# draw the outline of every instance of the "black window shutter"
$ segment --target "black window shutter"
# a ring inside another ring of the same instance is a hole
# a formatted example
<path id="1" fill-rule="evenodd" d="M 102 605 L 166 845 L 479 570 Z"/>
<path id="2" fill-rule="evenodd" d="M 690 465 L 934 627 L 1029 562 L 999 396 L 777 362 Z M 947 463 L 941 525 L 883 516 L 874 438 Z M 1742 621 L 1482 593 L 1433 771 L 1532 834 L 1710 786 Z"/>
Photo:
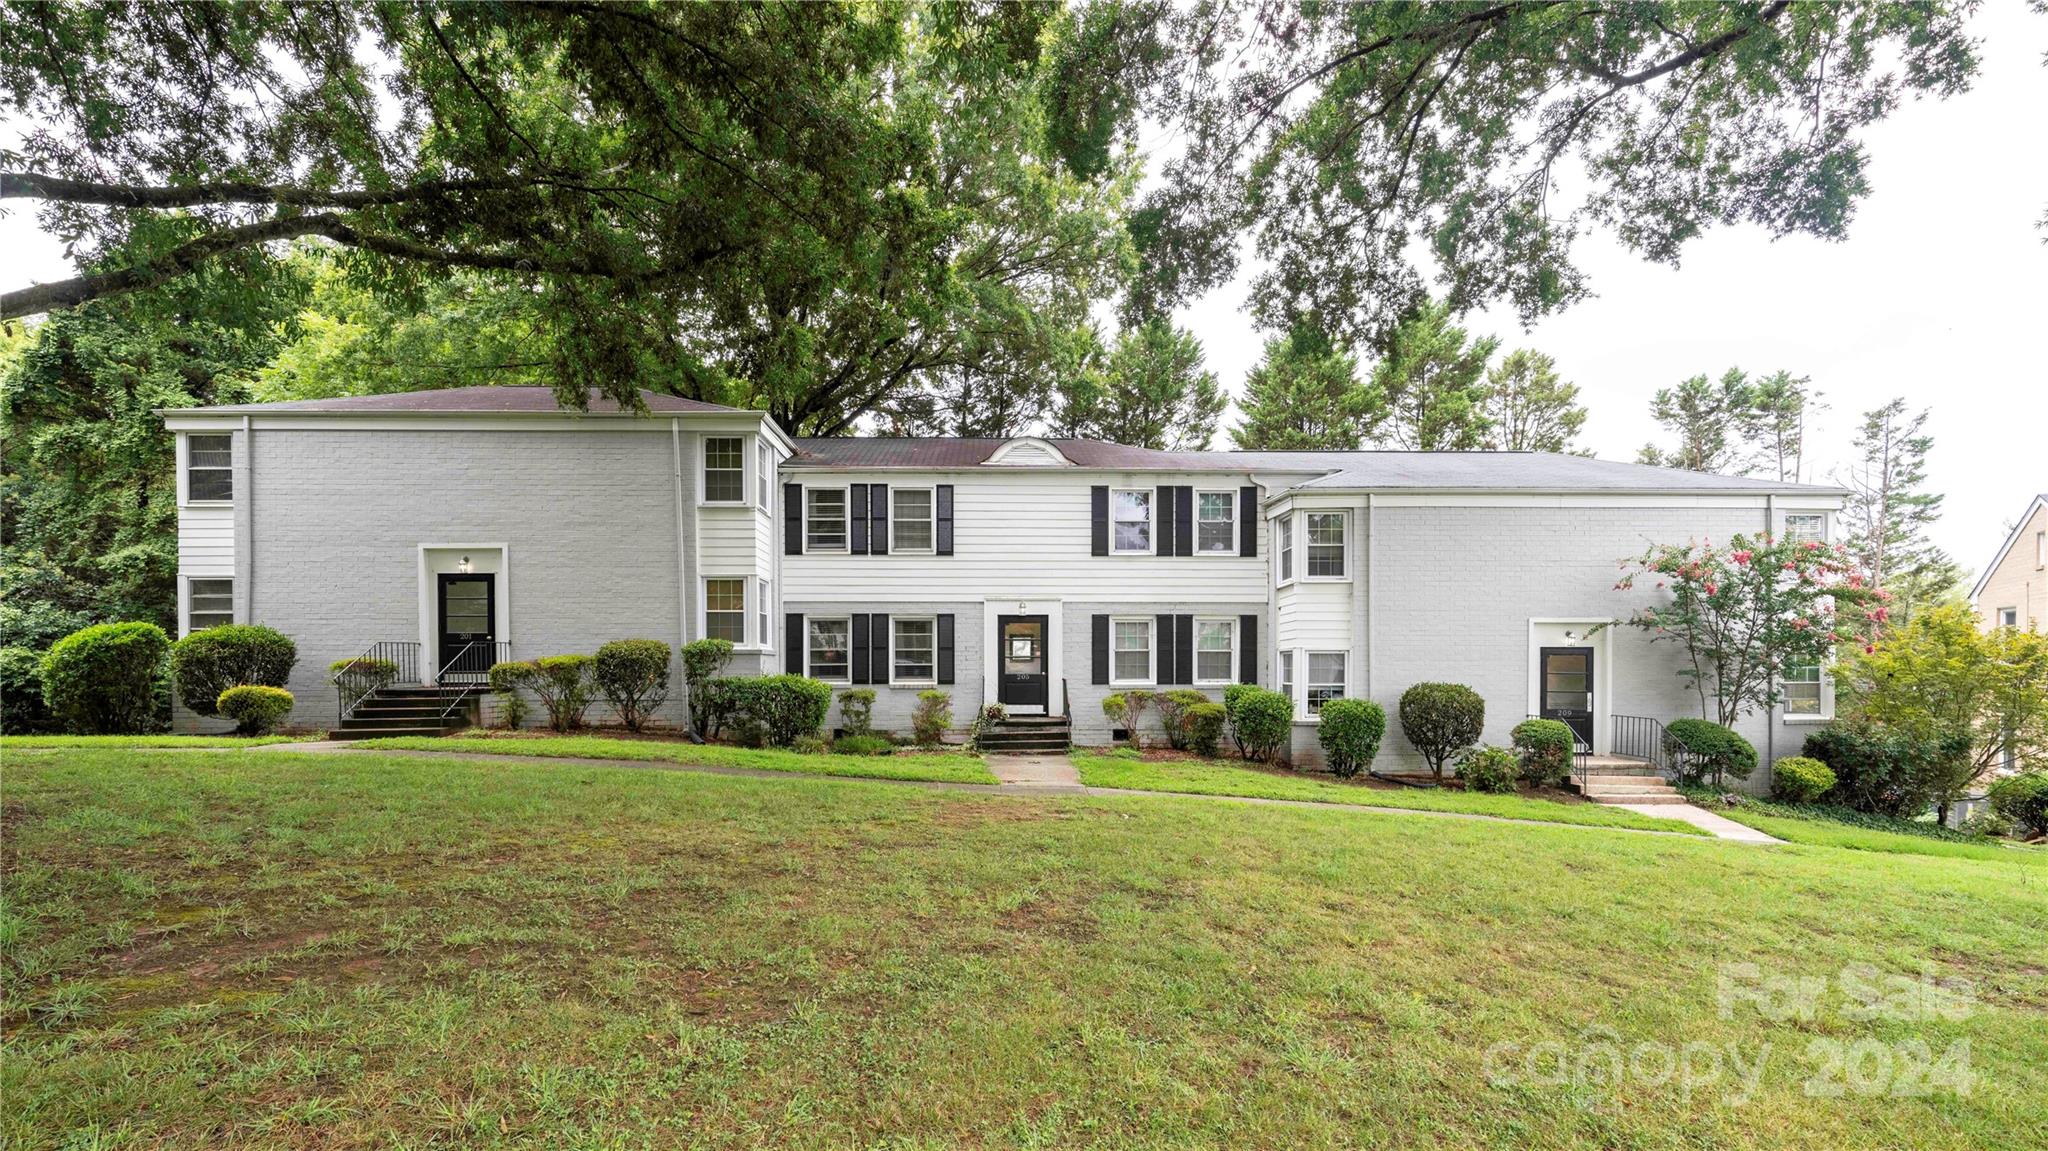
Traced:
<path id="1" fill-rule="evenodd" d="M 955 618 L 953 614 L 941 614 L 936 617 L 937 646 L 936 659 L 936 677 L 939 684 L 953 684 L 955 677 Z"/>
<path id="2" fill-rule="evenodd" d="M 1098 685 L 1107 685 L 1110 681 L 1110 618 L 1102 613 L 1091 616 L 1091 683 Z"/>
<path id="3" fill-rule="evenodd" d="M 871 531 L 870 554 L 881 555 L 888 554 L 889 548 L 888 513 L 888 486 L 881 484 L 873 484 L 869 486 L 870 523 Z"/>
<path id="4" fill-rule="evenodd" d="M 1176 622 L 1176 638 L 1175 643 L 1176 673 L 1174 683 L 1190 686 L 1194 681 L 1193 666 L 1194 644 L 1192 615 L 1179 615 L 1174 617 Z"/>
<path id="5" fill-rule="evenodd" d="M 954 547 L 954 486 L 949 484 L 941 484 L 935 488 L 935 554 L 943 556 L 953 555 Z"/>
<path id="6" fill-rule="evenodd" d="M 849 550 L 851 554 L 866 554 L 868 534 L 867 513 L 867 484 L 853 484 L 849 486 L 847 503 Z"/>
<path id="7" fill-rule="evenodd" d="M 1258 504 L 1258 488 L 1254 486 L 1245 486 L 1240 489 L 1236 511 L 1239 523 L 1240 543 L 1240 555 L 1246 557 L 1257 556 Z"/>
<path id="8" fill-rule="evenodd" d="M 1091 556 L 1109 556 L 1109 488 L 1103 484 L 1091 487 Z M 1097 616 L 1098 621 L 1108 618 Z M 1106 679 L 1097 682 L 1107 683 Z"/>
<path id="9" fill-rule="evenodd" d="M 892 674 L 890 659 L 890 636 L 889 615 L 875 612 L 871 617 L 870 655 L 872 683 L 889 684 Z"/>
<path id="10" fill-rule="evenodd" d="M 786 555 L 801 555 L 803 550 L 805 515 L 803 488 L 801 484 L 785 484 L 783 488 L 784 496 L 784 546 Z"/>
<path id="11" fill-rule="evenodd" d="M 869 641 L 870 617 L 865 614 L 854 614 L 851 618 L 851 681 L 857 684 L 867 684 L 873 682 L 869 661 Z"/>
<path id="12" fill-rule="evenodd" d="M 1260 618 L 1252 613 L 1239 616 L 1239 634 L 1237 638 L 1239 657 L 1239 682 L 1245 684 L 1257 684 L 1260 652 L 1258 639 Z"/>
<path id="13" fill-rule="evenodd" d="M 1153 501 L 1152 514 L 1155 543 L 1154 554 L 1162 556 L 1176 555 L 1175 542 L 1174 488 L 1170 486 L 1161 486 L 1156 489 Z"/>
<path id="14" fill-rule="evenodd" d="M 1177 666 L 1174 656 L 1174 642 L 1175 638 L 1174 615 L 1160 615 L 1156 617 L 1153 637 L 1155 676 L 1155 682 L 1163 687 L 1177 682 L 1173 677 Z"/>
<path id="15" fill-rule="evenodd" d="M 786 613 L 785 641 L 786 645 L 786 671 L 791 674 L 801 675 L 805 673 L 806 646 L 805 642 L 803 617 L 802 613 Z"/>
<path id="16" fill-rule="evenodd" d="M 1175 548 L 1174 554 L 1178 556 L 1190 556 L 1194 555 L 1193 486 L 1180 486 L 1175 489 L 1176 495 L 1174 540 Z"/>

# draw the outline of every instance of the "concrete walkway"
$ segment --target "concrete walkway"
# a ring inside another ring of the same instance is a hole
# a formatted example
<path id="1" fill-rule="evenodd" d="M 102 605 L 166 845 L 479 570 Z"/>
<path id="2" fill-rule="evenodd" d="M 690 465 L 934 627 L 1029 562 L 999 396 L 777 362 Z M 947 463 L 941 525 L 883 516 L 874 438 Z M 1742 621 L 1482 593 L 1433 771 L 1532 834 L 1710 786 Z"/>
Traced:
<path id="1" fill-rule="evenodd" d="M 1678 819 L 1705 830 L 1720 839 L 1753 844 L 1781 844 L 1785 842 L 1758 830 L 1688 803 L 1659 805 L 1639 804 L 1608 804 L 1610 806 L 1646 815 Z"/>
<path id="2" fill-rule="evenodd" d="M 1083 794 L 1087 792 L 1071 759 L 1065 755 L 988 755 L 986 759 L 988 767 L 1000 782 L 1000 789 L 1004 791 Z"/>

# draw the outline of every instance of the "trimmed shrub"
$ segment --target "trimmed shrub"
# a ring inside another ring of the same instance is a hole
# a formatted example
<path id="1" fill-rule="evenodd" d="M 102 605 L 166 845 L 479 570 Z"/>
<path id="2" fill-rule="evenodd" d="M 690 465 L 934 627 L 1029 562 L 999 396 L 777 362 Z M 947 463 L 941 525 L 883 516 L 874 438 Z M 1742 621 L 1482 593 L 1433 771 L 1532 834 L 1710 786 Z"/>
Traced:
<path id="1" fill-rule="evenodd" d="M 1717 787 L 1722 785 L 1724 778 L 1747 779 L 1757 766 L 1758 756 L 1753 746 L 1732 730 L 1707 720 L 1694 718 L 1675 719 L 1664 728 L 1663 748 L 1681 782 L 1707 782 Z"/>
<path id="2" fill-rule="evenodd" d="M 1790 803 L 1805 804 L 1816 802 L 1836 784 L 1836 774 L 1821 760 L 1801 756 L 1780 759 L 1774 766 L 1773 791 L 1776 798 Z"/>
<path id="3" fill-rule="evenodd" d="M 828 742 L 818 735 L 802 735 L 793 740 L 790 745 L 790 749 L 798 754 L 811 755 L 817 755 L 826 754 L 828 750 Z"/>
<path id="4" fill-rule="evenodd" d="M 1469 687 L 1457 684 L 1424 682 L 1413 685 L 1403 693 L 1398 710 L 1403 734 L 1423 757 L 1438 780 L 1442 779 L 1444 765 L 1464 749 L 1477 743 L 1484 728 L 1485 706 L 1483 699 Z"/>
<path id="5" fill-rule="evenodd" d="M 1188 707 L 1185 714 L 1188 746 L 1198 754 L 1207 757 L 1213 757 L 1217 754 L 1227 717 L 1225 706 L 1214 702 L 1205 702 Z"/>
<path id="6" fill-rule="evenodd" d="M 1511 731 L 1511 741 L 1518 755 L 1521 777 L 1533 785 L 1544 787 L 1560 787 L 1569 779 L 1575 744 L 1574 734 L 1568 725 L 1558 720 L 1532 719 L 1519 724 Z"/>
<path id="7" fill-rule="evenodd" d="M 1243 758 L 1252 761 L 1267 761 L 1288 744 L 1293 716 L 1292 700 L 1286 694 L 1248 685 L 1237 685 L 1247 689 L 1237 694 L 1235 712 L 1230 712 L 1230 703 L 1225 704 L 1233 737 Z"/>
<path id="8" fill-rule="evenodd" d="M 1189 714 L 1191 709 L 1210 702 L 1207 696 L 1198 690 L 1182 688 L 1161 693 L 1155 697 L 1160 714 L 1162 726 L 1170 747 L 1179 750 L 1187 750 L 1191 744 Z"/>
<path id="9" fill-rule="evenodd" d="M 266 626 L 226 624 L 199 630 L 175 642 L 171 648 L 171 675 L 178 696 L 193 712 L 208 716 L 219 714 L 216 704 L 225 689 L 240 685 L 284 686 L 297 659 L 296 644 L 284 634 Z"/>
<path id="10" fill-rule="evenodd" d="M 1331 771 L 1340 778 L 1349 778 L 1369 768 L 1377 753 L 1386 728 L 1386 716 L 1383 708 L 1371 701 L 1349 698 L 1326 701 L 1321 710 L 1317 736 Z"/>
<path id="11" fill-rule="evenodd" d="M 343 689 L 358 694 L 367 694 L 394 681 L 399 673 L 399 667 L 396 662 L 386 659 L 366 657 L 355 657 L 332 662 L 329 666 L 330 673 Z"/>
<path id="12" fill-rule="evenodd" d="M 607 642 L 599 647 L 591 667 L 596 687 L 630 731 L 641 731 L 647 720 L 666 700 L 669 692 L 671 649 L 665 642 L 649 639 L 627 639 Z"/>
<path id="13" fill-rule="evenodd" d="M 942 740 L 944 733 L 952 724 L 950 693 L 933 689 L 919 692 L 912 719 L 913 738 L 919 746 L 929 747 L 938 745 Z"/>
<path id="14" fill-rule="evenodd" d="M 584 726 L 584 713 L 591 700 L 589 674 L 594 658 L 588 655 L 572 654 L 542 657 L 532 662 L 534 670 L 526 682 L 539 698 L 549 717 L 549 724 L 554 730 L 565 732 Z"/>
<path id="15" fill-rule="evenodd" d="M 841 715 L 841 729 L 844 736 L 868 736 L 872 731 L 872 712 L 877 693 L 870 688 L 852 688 L 841 691 L 838 697 Z"/>
<path id="16" fill-rule="evenodd" d="M 734 644 L 723 639 L 701 639 L 687 644 L 682 648 L 681 657 L 692 724 L 701 737 L 716 736 L 731 715 L 730 708 L 716 685 L 722 682 L 725 670 L 733 658 Z"/>
<path id="17" fill-rule="evenodd" d="M 43 655 L 29 648 L 16 646 L 0 648 L 0 731 L 17 735 L 47 732 L 55 728 L 54 720 L 44 700 L 40 667 Z"/>
<path id="18" fill-rule="evenodd" d="M 1125 724 L 1127 731 L 1131 747 L 1142 749 L 1141 722 L 1148 708 L 1159 698 L 1159 694 L 1148 689 L 1132 688 L 1122 692 L 1125 709 Z"/>
<path id="19" fill-rule="evenodd" d="M 831 750 L 836 754 L 862 756 L 883 756 L 895 754 L 896 745 L 886 737 L 870 734 L 844 735 L 832 743 Z"/>
<path id="20" fill-rule="evenodd" d="M 260 735 L 270 730 L 289 716 L 294 706 L 294 696 L 283 688 L 265 685 L 236 685 L 223 690 L 214 701 L 215 714 L 237 721 L 237 734 L 249 736 Z"/>
<path id="21" fill-rule="evenodd" d="M 508 729 L 516 730 L 522 726 L 529 712 L 529 706 L 521 692 L 538 672 L 531 661 L 502 661 L 492 665 L 487 674 L 487 680 L 498 701 L 498 717 Z"/>
<path id="22" fill-rule="evenodd" d="M 798 739 L 820 735 L 832 702 L 832 688 L 824 682 L 791 673 L 758 677 L 731 677 L 712 681 L 713 694 L 742 743 L 750 745 L 794 746 Z"/>
<path id="23" fill-rule="evenodd" d="M 1825 763 L 1837 778 L 1830 801 L 1859 811 L 1898 818 L 1918 817 L 1932 801 L 1932 764 L 1936 763 L 1941 749 L 1935 744 L 1869 725 L 1834 724 L 1807 735 L 1802 754 Z"/>
<path id="24" fill-rule="evenodd" d="M 2030 771 L 1999 779 L 1990 786 L 1987 793 L 1992 811 L 1996 816 L 2009 822 L 2023 839 L 2048 835 L 2048 772 Z"/>
<path id="25" fill-rule="evenodd" d="M 1520 757 L 1509 749 L 1493 746 L 1471 748 L 1462 754 L 1457 762 L 1457 775 L 1468 791 L 1497 794 L 1513 793 L 1516 789 L 1516 778 L 1521 767 Z"/>
<path id="26" fill-rule="evenodd" d="M 148 732 L 157 726 L 156 688 L 171 643 L 159 626 L 141 621 L 93 625 L 58 640 L 43 657 L 39 671 L 46 703 L 56 723 L 74 734 L 131 734 Z"/>

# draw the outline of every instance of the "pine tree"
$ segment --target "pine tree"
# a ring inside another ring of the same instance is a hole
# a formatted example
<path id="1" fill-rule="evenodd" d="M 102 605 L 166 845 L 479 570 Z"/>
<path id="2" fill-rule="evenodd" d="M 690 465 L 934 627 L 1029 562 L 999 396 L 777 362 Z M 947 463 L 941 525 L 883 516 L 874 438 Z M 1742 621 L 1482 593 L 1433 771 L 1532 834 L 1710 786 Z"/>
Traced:
<path id="1" fill-rule="evenodd" d="M 1206 450 L 1227 400 L 1213 372 L 1205 370 L 1202 344 L 1192 332 L 1155 320 L 1120 333 L 1113 347 L 1104 353 L 1098 341 L 1062 359 L 1074 366 L 1062 372 L 1056 408 L 1049 423 L 1054 436 L 1093 438 L 1129 445 L 1168 450 Z"/>
<path id="2" fill-rule="evenodd" d="M 1848 551 L 1874 587 L 1893 594 L 1891 614 L 1901 622 L 1909 619 L 1916 607 L 1939 599 L 1960 579 L 1959 567 L 1927 538 L 1926 531 L 1939 518 L 1942 495 L 1926 491 L 1926 457 L 1934 441 L 1923 432 L 1928 411 L 1909 417 L 1904 398 L 1865 413 L 1854 443 L 1859 459 L 1839 478 L 1852 492 L 1843 513 Z"/>
<path id="3" fill-rule="evenodd" d="M 1489 426 L 1484 441 L 1486 450 L 1572 452 L 1571 442 L 1587 420 L 1587 410 L 1577 402 L 1579 388 L 1558 378 L 1552 357 L 1527 349 L 1512 352 L 1488 373 L 1488 394 L 1481 411 Z"/>
<path id="4" fill-rule="evenodd" d="M 1773 475 L 1780 481 L 1798 482 L 1802 473 L 1805 412 L 1812 401 L 1809 377 L 1794 377 L 1788 372 L 1780 370 L 1750 387 L 1746 406 L 1737 416 L 1737 427 L 1751 448 L 1751 466 L 1758 472 Z"/>
<path id="5" fill-rule="evenodd" d="M 1480 447 L 1488 425 L 1483 409 L 1490 391 L 1484 378 L 1487 364 L 1500 342 L 1494 336 L 1475 339 L 1451 321 L 1448 304 L 1427 301 L 1402 321 L 1372 376 L 1373 388 L 1384 395 L 1389 415 L 1375 441 L 1384 445 L 1418 451 L 1472 450 Z"/>
<path id="6" fill-rule="evenodd" d="M 1230 432 L 1234 446 L 1243 450 L 1356 450 L 1367 435 L 1376 431 L 1385 414 L 1383 398 L 1360 379 L 1356 355 L 1333 347 L 1314 334 L 1298 333 L 1292 336 L 1272 338 L 1266 343 L 1262 362 L 1248 375 L 1241 407 L 1242 422 Z"/>
<path id="7" fill-rule="evenodd" d="M 1751 405 L 1751 387 L 1744 372 L 1730 367 L 1715 384 L 1704 375 L 1689 378 L 1675 388 L 1659 389 L 1651 403 L 1654 418 L 1679 439 L 1676 447 L 1667 451 L 1652 444 L 1641 449 L 1637 462 L 1659 466 L 1723 474 L 1746 474 L 1748 469 L 1741 458 L 1742 422 Z"/>

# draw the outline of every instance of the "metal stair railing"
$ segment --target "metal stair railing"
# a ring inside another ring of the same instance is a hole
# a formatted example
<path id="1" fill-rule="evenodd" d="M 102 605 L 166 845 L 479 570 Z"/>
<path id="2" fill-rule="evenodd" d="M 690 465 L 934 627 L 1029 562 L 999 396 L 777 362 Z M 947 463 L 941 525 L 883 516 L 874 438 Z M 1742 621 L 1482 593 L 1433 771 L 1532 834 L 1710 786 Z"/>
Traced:
<path id="1" fill-rule="evenodd" d="M 373 644 L 358 656 L 339 665 L 330 678 L 336 689 L 338 706 L 337 726 L 341 726 L 360 703 L 381 688 L 394 683 L 419 683 L 420 643 L 411 641 L 380 641 Z M 388 664 L 391 674 L 385 674 Z"/>

